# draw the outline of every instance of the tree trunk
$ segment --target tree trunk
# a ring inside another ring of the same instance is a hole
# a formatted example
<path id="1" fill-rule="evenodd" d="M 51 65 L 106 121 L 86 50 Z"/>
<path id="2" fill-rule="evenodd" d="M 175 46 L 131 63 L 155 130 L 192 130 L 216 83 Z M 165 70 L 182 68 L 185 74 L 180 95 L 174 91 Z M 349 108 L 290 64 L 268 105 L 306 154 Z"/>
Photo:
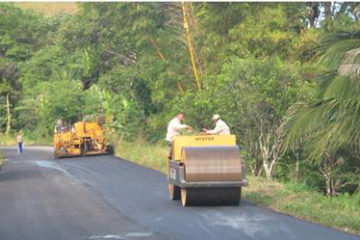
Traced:
<path id="1" fill-rule="evenodd" d="M 338 12 L 337 13 L 336 17 L 340 16 L 346 13 L 347 7 L 348 9 L 349 3 L 347 2 L 343 2 Z"/>
<path id="2" fill-rule="evenodd" d="M 275 167 L 280 156 L 283 140 L 282 142 L 283 137 L 280 133 L 276 131 L 274 133 L 273 131 L 267 132 L 265 127 L 264 120 L 260 120 L 260 128 L 259 126 L 260 135 L 258 139 L 260 150 L 262 154 L 263 158 L 263 168 L 265 172 L 267 179 L 272 179 Z"/>
<path id="3" fill-rule="evenodd" d="M 325 175 L 326 181 L 326 192 L 327 196 L 332 196 L 331 180 L 331 178 Z"/>
<path id="4" fill-rule="evenodd" d="M 309 17 L 310 25 L 310 27 L 314 27 L 316 21 L 319 16 L 320 11 L 319 10 L 319 4 L 318 2 L 314 2 L 312 3 L 311 4 L 311 13 Z"/>
<path id="5" fill-rule="evenodd" d="M 298 182 L 299 176 L 299 160 L 296 161 L 295 174 L 295 181 Z"/>
<path id="6" fill-rule="evenodd" d="M 326 188 L 326 195 L 330 197 L 333 196 L 334 192 L 333 185 L 333 178 L 331 172 L 333 165 L 333 160 L 331 156 L 325 156 L 322 165 L 319 169 L 325 178 Z"/>
<path id="7" fill-rule="evenodd" d="M 326 195 L 328 196 L 332 196 L 332 191 L 331 176 L 331 172 L 330 172 L 331 170 L 327 164 L 326 165 L 326 160 L 323 162 L 325 162 L 323 167 L 321 169 L 320 167 L 320 172 L 322 173 L 325 178 L 326 188 Z"/>
<path id="8" fill-rule="evenodd" d="M 153 37 L 150 37 L 150 41 L 153 46 L 154 47 L 159 58 L 164 61 L 166 60 L 165 56 L 164 56 L 155 40 Z"/>
<path id="9" fill-rule="evenodd" d="M 6 104 L 7 114 L 7 118 L 6 133 L 5 131 L 6 135 L 8 135 L 11 129 L 11 119 L 10 104 L 10 97 L 9 95 L 11 94 L 7 93 L 6 96 Z"/>
<path id="10" fill-rule="evenodd" d="M 259 137 L 259 142 L 260 148 L 263 158 L 263 168 L 265 172 L 267 179 L 271 179 L 272 177 L 273 170 L 276 159 L 273 159 L 272 157 L 272 153 L 270 145 L 270 141 L 271 135 L 270 133 L 264 134 L 264 132 L 262 130 L 261 133 Z"/>
<path id="11" fill-rule="evenodd" d="M 331 16 L 331 9 L 332 3 L 330 2 L 325 2 L 323 3 L 324 5 L 324 11 L 325 19 L 329 19 Z"/>
<path id="12" fill-rule="evenodd" d="M 265 162 L 264 160 L 263 168 L 265 172 L 265 174 L 267 178 L 267 179 L 271 179 L 272 177 L 272 173 L 270 172 L 272 172 L 270 167 L 268 163 L 269 162 Z"/>

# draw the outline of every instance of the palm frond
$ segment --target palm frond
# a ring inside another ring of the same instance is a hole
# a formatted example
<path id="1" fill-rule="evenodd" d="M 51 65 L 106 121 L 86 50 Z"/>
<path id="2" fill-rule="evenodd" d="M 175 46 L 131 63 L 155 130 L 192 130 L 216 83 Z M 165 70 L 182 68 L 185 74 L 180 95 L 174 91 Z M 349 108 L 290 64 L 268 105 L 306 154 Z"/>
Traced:
<path id="1" fill-rule="evenodd" d="M 360 141 L 360 82 L 357 78 L 348 76 L 338 76 L 327 83 L 321 99 L 309 104 L 298 104 L 289 109 L 287 116 L 288 116 L 284 129 L 286 133 L 286 148 L 292 148 L 299 144 L 304 144 L 306 148 L 310 151 L 310 158 L 319 160 L 325 154 L 332 153 L 344 146 L 357 149 L 357 145 Z"/>
<path id="2" fill-rule="evenodd" d="M 318 56 L 324 55 L 326 51 L 336 43 L 345 40 L 356 39 L 360 39 L 360 31 L 340 31 L 331 34 L 323 35 L 325 36 L 321 38 L 320 45 L 318 45 L 316 50 Z"/>
<path id="3" fill-rule="evenodd" d="M 360 48 L 356 48 L 352 50 L 351 50 L 346 53 L 344 58 L 341 64 L 338 69 L 338 73 L 341 75 L 345 76 L 346 75 L 359 75 L 360 73 Z"/>
<path id="4" fill-rule="evenodd" d="M 358 48 L 360 47 L 360 40 L 358 39 L 346 39 L 341 41 L 333 42 L 324 52 L 320 51 L 317 53 L 322 55 L 320 56 L 319 56 L 317 64 L 319 65 L 323 65 L 330 69 L 338 69 L 339 67 L 343 62 L 346 58 L 348 52 Z"/>

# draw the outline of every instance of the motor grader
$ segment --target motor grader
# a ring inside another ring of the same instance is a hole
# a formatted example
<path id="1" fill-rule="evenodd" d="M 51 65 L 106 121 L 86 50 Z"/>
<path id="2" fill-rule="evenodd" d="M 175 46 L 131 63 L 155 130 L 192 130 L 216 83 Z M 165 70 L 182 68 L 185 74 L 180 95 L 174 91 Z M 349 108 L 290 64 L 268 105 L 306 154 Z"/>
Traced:
<path id="1" fill-rule="evenodd" d="M 83 156 L 103 154 L 111 154 L 112 150 L 110 146 L 107 145 L 107 141 L 104 135 L 104 130 L 101 123 L 96 122 L 84 121 L 80 121 L 75 123 L 72 128 L 68 127 L 56 127 L 53 140 L 54 148 L 54 152 L 55 158 L 59 158 L 75 156 Z"/>
<path id="2" fill-rule="evenodd" d="M 174 136 L 172 144 L 172 155 L 167 164 L 167 171 L 169 195 L 171 200 L 181 200 L 183 206 L 206 205 L 238 205 L 241 198 L 241 188 L 248 185 L 245 176 L 244 166 L 239 152 L 239 148 L 236 144 L 236 139 L 235 135 L 196 135 L 192 136 Z"/>

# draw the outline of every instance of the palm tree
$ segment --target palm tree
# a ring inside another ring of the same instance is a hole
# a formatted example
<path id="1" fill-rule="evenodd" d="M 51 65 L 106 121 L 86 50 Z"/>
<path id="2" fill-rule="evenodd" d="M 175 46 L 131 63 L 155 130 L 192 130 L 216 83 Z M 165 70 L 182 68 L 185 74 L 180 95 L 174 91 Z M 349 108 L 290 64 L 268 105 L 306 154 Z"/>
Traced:
<path id="1" fill-rule="evenodd" d="M 350 32 L 340 32 L 327 36 L 320 41 L 320 46 L 317 50 L 317 64 L 328 67 L 327 72 L 321 75 L 317 90 L 316 100 L 310 103 L 299 103 L 294 105 L 289 109 L 287 119 L 284 128 L 286 135 L 286 146 L 292 147 L 300 143 L 309 151 L 312 162 L 318 165 L 320 172 L 325 176 L 328 195 L 334 195 L 339 188 L 345 183 L 340 179 L 336 179 L 333 172 L 345 163 L 343 156 L 340 154 L 343 150 L 359 152 L 360 140 L 360 35 L 360 31 L 354 31 Z"/>

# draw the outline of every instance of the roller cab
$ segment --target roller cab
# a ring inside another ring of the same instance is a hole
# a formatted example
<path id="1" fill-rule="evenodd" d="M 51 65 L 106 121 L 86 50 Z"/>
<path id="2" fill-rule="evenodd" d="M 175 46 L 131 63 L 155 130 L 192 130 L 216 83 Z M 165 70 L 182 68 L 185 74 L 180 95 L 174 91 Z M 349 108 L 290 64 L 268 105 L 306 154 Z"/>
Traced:
<path id="1" fill-rule="evenodd" d="M 240 156 L 239 148 L 236 144 L 236 139 L 234 135 L 196 135 L 194 136 L 178 136 L 174 137 L 172 147 L 172 159 L 169 160 L 167 165 L 168 173 L 168 186 L 170 199 L 174 200 L 181 199 L 183 206 L 198 205 L 238 205 L 241 197 L 241 187 L 247 185 L 243 169 L 243 162 Z"/>

